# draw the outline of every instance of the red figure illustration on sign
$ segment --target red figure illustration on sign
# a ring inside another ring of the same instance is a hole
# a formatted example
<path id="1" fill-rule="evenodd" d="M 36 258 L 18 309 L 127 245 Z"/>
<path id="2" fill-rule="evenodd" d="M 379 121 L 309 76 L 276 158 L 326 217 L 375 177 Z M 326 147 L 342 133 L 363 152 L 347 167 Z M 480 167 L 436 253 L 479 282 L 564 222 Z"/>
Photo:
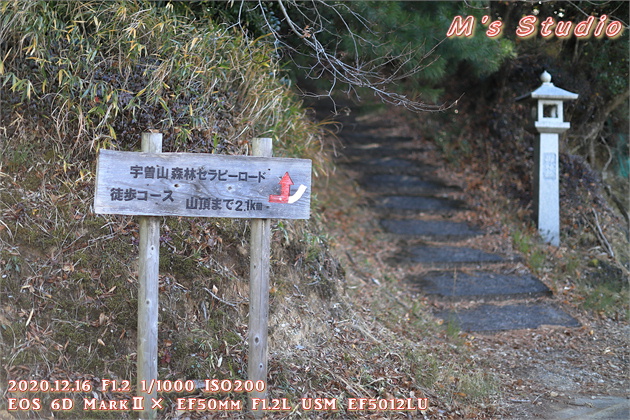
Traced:
<path id="1" fill-rule="evenodd" d="M 297 191 L 294 195 L 290 196 L 290 191 L 291 187 L 294 183 L 290 176 L 287 171 L 281 179 L 279 183 L 281 187 L 280 195 L 269 195 L 269 202 L 274 203 L 287 203 L 291 204 L 294 203 L 300 199 L 306 190 L 306 186 L 302 185 L 299 186 Z"/>

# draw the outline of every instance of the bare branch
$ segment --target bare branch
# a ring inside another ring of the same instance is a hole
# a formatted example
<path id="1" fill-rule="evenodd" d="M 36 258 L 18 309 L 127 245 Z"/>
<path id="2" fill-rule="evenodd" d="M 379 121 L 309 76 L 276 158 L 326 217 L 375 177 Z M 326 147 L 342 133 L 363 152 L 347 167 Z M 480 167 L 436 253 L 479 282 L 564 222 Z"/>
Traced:
<path id="1" fill-rule="evenodd" d="M 227 305 L 231 306 L 235 308 L 237 307 L 237 304 L 235 303 L 229 302 L 215 295 L 212 291 L 205 287 L 203 289 L 208 293 L 215 299 Z"/>
<path id="2" fill-rule="evenodd" d="M 589 223 L 595 232 L 600 242 L 605 249 L 606 253 L 608 254 L 610 258 L 614 259 L 615 255 L 612 247 L 606 238 L 604 234 L 600 225 L 598 215 L 595 209 L 593 207 L 592 210 L 594 223 L 589 222 Z"/>
<path id="3" fill-rule="evenodd" d="M 344 61 L 344 54 L 339 54 L 336 48 L 331 49 L 322 44 L 318 38 L 318 34 L 325 32 L 338 36 L 326 29 L 324 25 L 331 25 L 331 22 L 324 22 L 321 13 L 314 7 L 313 11 L 314 17 L 307 16 L 295 2 L 291 3 L 308 23 L 303 29 L 293 19 L 287 10 L 284 0 L 277 0 L 285 22 L 293 34 L 297 36 L 310 51 L 309 57 L 316 62 L 310 67 L 305 68 L 307 76 L 311 78 L 318 78 L 327 73 L 331 78 L 331 87 L 325 95 L 312 95 L 330 97 L 334 88 L 340 83 L 348 85 L 348 93 L 352 92 L 356 94 L 356 88 L 366 88 L 370 90 L 383 102 L 401 106 L 414 111 L 439 111 L 447 109 L 449 105 L 441 104 L 434 105 L 420 102 L 405 95 L 388 90 L 387 87 L 400 80 L 412 76 L 430 64 L 418 65 L 407 71 L 402 69 L 415 58 L 416 52 L 410 50 L 400 55 L 394 56 L 386 56 L 379 59 L 361 63 L 360 58 L 358 41 L 369 42 L 354 33 L 339 11 L 333 5 L 329 5 L 323 1 L 317 0 L 317 5 L 331 8 L 341 20 L 352 41 L 355 59 L 353 64 Z M 279 34 L 273 32 L 276 41 L 294 52 L 299 54 L 296 50 L 281 40 Z M 368 22 L 355 13 L 351 12 L 358 21 L 367 28 Z M 436 46 L 423 56 L 420 61 L 425 61 L 435 50 Z M 396 68 L 390 74 L 386 73 L 394 63 Z"/>

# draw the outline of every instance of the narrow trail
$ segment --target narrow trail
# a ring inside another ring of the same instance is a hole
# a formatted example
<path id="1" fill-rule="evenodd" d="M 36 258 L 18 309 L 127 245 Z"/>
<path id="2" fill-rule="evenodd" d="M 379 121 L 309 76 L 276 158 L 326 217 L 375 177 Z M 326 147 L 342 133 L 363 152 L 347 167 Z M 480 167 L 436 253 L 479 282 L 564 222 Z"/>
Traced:
<path id="1" fill-rule="evenodd" d="M 488 252 L 468 243 L 475 237 L 492 234 L 461 220 L 463 213 L 470 210 L 464 201 L 455 197 L 463 195 L 461 188 L 447 183 L 436 175 L 437 166 L 429 162 L 422 149 L 413 146 L 412 137 L 394 136 L 376 136 L 368 133 L 389 128 L 362 123 L 347 117 L 339 136 L 345 147 L 341 164 L 361 175 L 358 181 L 369 198 L 370 204 L 380 218 L 380 223 L 398 250 L 385 260 L 392 267 L 405 266 L 412 274 L 405 280 L 413 287 L 433 300 L 440 309 L 435 312 L 436 316 L 464 331 L 473 332 L 485 332 L 539 327 L 543 325 L 580 326 L 579 322 L 564 311 L 552 298 L 550 290 L 520 263 L 519 257 L 508 252 Z"/>
<path id="2" fill-rule="evenodd" d="M 424 148 L 414 138 L 390 134 L 397 131 L 393 122 L 370 120 L 360 115 L 350 113 L 335 117 L 344 127 L 337 135 L 344 147 L 337 164 L 355 175 L 359 184 L 388 239 L 387 249 L 394 249 L 384 259 L 393 270 L 403 267 L 407 274 L 404 280 L 410 289 L 429 299 L 434 315 L 455 329 L 491 337 L 498 335 L 498 339 L 489 338 L 488 345 L 482 352 L 495 352 L 489 348 L 503 349 L 506 337 L 513 333 L 518 343 L 524 330 L 532 337 L 548 336 L 550 329 L 564 328 L 564 334 L 577 336 L 586 328 L 563 308 L 563 303 L 553 297 L 552 291 L 529 270 L 517 254 L 510 249 L 487 250 L 482 244 L 492 243 L 492 236 L 500 233 L 485 230 L 470 223 L 467 214 L 472 211 L 466 204 L 466 192 L 460 186 L 450 184 L 438 176 L 439 168 Z M 625 392 L 615 385 L 615 392 L 585 395 L 581 375 L 597 375 L 597 367 L 570 366 L 567 361 L 579 356 L 580 351 L 569 354 L 558 352 L 532 359 L 532 350 L 520 353 L 528 362 L 514 368 L 523 378 L 514 375 L 513 385 L 530 381 L 530 396 L 510 399 L 515 418 L 576 419 L 630 419 L 630 403 Z M 517 344 L 507 344 L 509 351 L 503 354 L 519 353 Z M 318 116 L 330 111 L 318 110 Z M 514 385 L 515 389 L 526 387 Z"/>

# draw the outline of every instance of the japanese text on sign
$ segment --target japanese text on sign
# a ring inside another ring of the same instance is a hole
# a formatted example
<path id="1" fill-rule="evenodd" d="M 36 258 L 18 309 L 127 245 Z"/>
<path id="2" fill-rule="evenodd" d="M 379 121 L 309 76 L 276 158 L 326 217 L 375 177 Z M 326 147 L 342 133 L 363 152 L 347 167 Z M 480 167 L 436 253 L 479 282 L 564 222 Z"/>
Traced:
<path id="1" fill-rule="evenodd" d="M 101 150 L 99 154 L 95 208 L 96 213 L 143 215 L 167 215 L 219 217 L 272 218 L 299 219 L 310 217 L 311 161 L 301 159 L 271 158 L 244 156 L 231 156 L 190 153 L 148 153 Z"/>

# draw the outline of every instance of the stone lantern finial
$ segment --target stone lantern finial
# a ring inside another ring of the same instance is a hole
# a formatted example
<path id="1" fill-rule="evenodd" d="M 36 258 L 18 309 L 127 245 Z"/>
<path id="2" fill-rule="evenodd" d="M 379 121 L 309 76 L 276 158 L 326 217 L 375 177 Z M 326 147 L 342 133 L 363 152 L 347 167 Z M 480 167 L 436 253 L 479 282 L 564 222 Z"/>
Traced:
<path id="1" fill-rule="evenodd" d="M 541 74 L 540 79 L 543 83 L 550 83 L 551 81 L 551 76 L 546 70 Z"/>

